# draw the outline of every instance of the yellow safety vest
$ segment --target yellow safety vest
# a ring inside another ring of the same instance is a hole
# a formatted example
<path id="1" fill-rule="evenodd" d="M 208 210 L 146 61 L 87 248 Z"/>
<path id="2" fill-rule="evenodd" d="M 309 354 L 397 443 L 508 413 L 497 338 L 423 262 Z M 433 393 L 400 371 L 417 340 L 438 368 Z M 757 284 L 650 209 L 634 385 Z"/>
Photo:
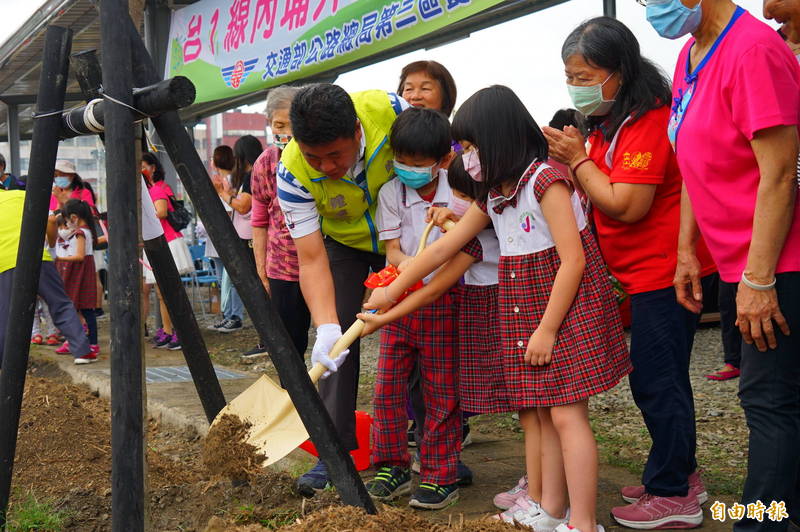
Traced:
<path id="1" fill-rule="evenodd" d="M 393 153 L 389 145 L 389 133 L 397 113 L 387 93 L 378 89 L 351 94 L 357 115 L 365 134 L 366 147 L 364 156 L 366 178 L 359 184 L 349 178 L 331 179 L 311 167 L 304 158 L 296 142 L 289 142 L 282 154 L 281 161 L 286 168 L 312 195 L 321 218 L 321 229 L 324 234 L 347 246 L 361 250 L 384 254 L 384 244 L 378 240 L 378 232 L 374 222 L 379 190 L 393 175 Z"/>

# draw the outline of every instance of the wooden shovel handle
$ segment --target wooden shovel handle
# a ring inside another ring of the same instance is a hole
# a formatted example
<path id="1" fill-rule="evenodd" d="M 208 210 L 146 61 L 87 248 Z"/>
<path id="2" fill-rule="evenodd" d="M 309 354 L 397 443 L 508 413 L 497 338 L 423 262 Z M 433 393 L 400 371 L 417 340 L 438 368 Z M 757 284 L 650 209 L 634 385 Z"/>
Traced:
<path id="1" fill-rule="evenodd" d="M 339 354 L 350 346 L 355 340 L 359 338 L 365 326 L 365 322 L 359 319 L 357 319 L 340 338 L 331 349 L 329 355 L 330 359 L 335 359 Z M 309 376 L 313 383 L 317 383 L 320 378 L 328 369 L 321 364 L 316 363 L 309 372 Z M 434 225 L 432 220 L 426 227 L 423 233 L 416 255 L 418 255 L 426 248 L 427 239 Z M 445 230 L 449 231 L 455 227 L 455 223 L 449 220 L 444 223 Z"/>
<path id="2" fill-rule="evenodd" d="M 359 338 L 365 326 L 365 322 L 358 318 L 337 341 L 331 349 L 328 356 L 334 360 L 339 354 L 350 346 L 355 340 Z M 316 363 L 309 372 L 309 376 L 315 384 L 328 369 L 321 364 Z"/>
<path id="3" fill-rule="evenodd" d="M 434 224 L 433 220 L 428 223 L 421 237 L 419 245 L 415 254 L 417 256 L 422 253 L 425 248 L 427 244 L 427 240 L 431 231 L 435 224 Z M 443 224 L 446 231 L 448 231 L 455 227 L 455 223 L 449 220 Z"/>

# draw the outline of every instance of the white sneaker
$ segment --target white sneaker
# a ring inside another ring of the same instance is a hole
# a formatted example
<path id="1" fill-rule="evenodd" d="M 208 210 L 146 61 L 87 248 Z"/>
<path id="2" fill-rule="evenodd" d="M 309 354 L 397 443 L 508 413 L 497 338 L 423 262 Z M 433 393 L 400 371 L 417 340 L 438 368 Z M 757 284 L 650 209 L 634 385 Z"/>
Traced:
<path id="1" fill-rule="evenodd" d="M 565 522 L 556 528 L 554 532 L 581 532 L 580 530 L 575 528 L 570 528 Z M 596 532 L 605 532 L 604 526 L 597 524 L 596 528 Z"/>
<path id="2" fill-rule="evenodd" d="M 544 509 L 540 508 L 537 514 L 533 514 L 520 512 L 513 517 L 518 524 L 528 527 L 535 532 L 554 532 L 561 525 L 567 526 L 569 519 L 569 509 L 563 518 L 556 518 L 547 513 Z"/>
<path id="3" fill-rule="evenodd" d="M 540 511 L 540 505 L 528 495 L 525 494 L 517 498 L 516 502 L 508 509 L 501 513 L 494 515 L 492 519 L 500 520 L 508 524 L 514 524 L 517 513 L 521 516 L 528 514 L 534 515 Z"/>

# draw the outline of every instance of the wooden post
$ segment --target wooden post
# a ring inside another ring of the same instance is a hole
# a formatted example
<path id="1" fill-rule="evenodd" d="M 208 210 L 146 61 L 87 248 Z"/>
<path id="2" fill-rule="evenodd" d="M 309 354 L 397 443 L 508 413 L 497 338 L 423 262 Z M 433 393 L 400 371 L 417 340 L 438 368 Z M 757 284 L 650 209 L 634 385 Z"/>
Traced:
<path id="1" fill-rule="evenodd" d="M 145 250 L 171 319 L 180 339 L 185 359 L 208 421 L 211 423 L 222 408 L 227 404 L 198 325 L 190 302 L 181 281 L 180 275 L 176 267 L 170 250 L 165 239 L 162 237 L 144 242 Z"/>
<path id="2" fill-rule="evenodd" d="M 165 239 L 163 237 L 143 242 L 147 255 L 174 325 L 181 339 L 182 350 L 209 424 L 225 405 L 226 401 L 214 369 L 201 332 L 194 315 L 193 310 Z M 73 55 L 72 63 L 85 98 L 90 100 L 100 96 L 102 70 L 95 52 L 90 51 Z"/>
<path id="3" fill-rule="evenodd" d="M 307 374 L 307 368 L 295 351 L 293 344 L 259 279 L 254 264 L 245 254 L 252 253 L 239 238 L 214 189 L 205 167 L 181 123 L 177 112 L 170 111 L 152 119 L 158 133 L 179 174 L 182 182 L 201 218 L 241 297 L 259 336 L 265 342 L 272 360 L 312 440 L 328 468 L 333 482 L 344 503 L 363 508 L 370 513 L 376 513 L 376 508 L 341 441 L 330 417 L 318 393 Z M 127 31 L 131 39 L 134 61 L 134 77 L 137 84 L 144 85 L 155 83 L 161 79 L 152 60 L 129 19 Z"/>
<path id="4" fill-rule="evenodd" d="M 30 331 L 38 289 L 49 205 L 58 146 L 58 129 L 60 122 L 60 111 L 64 105 L 72 33 L 69 29 L 49 25 L 46 33 L 42 61 L 42 68 L 37 99 L 36 113 L 43 116 L 35 119 L 31 151 L 37 155 L 31 158 L 16 267 L 6 330 L 3 365 L 0 374 L 0 528 L 5 529 L 7 505 L 9 501 L 21 406 L 30 347 Z"/>
<path id="5" fill-rule="evenodd" d="M 135 156 L 134 115 L 129 106 L 133 104 L 132 90 L 131 37 L 126 28 L 129 18 L 126 0 L 103 0 L 100 5 L 100 18 L 104 92 L 121 103 L 107 106 L 105 111 L 106 163 L 109 226 L 110 252 L 109 277 L 111 309 L 112 505 L 112 531 L 117 532 L 143 532 L 145 528 L 144 491 L 145 462 L 144 453 L 143 368 L 140 302 L 140 282 L 141 272 L 138 261 L 139 216 L 136 190 L 139 166 Z"/>

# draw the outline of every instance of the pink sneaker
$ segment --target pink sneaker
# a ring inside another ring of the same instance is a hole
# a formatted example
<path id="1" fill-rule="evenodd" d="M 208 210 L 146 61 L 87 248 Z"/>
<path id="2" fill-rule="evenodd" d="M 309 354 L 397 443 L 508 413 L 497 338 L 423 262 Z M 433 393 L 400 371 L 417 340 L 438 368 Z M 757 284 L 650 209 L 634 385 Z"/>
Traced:
<path id="1" fill-rule="evenodd" d="M 69 342 L 65 341 L 60 347 L 55 350 L 56 354 L 70 354 Z"/>
<path id="2" fill-rule="evenodd" d="M 99 345 L 95 344 L 90 344 L 90 353 L 95 355 L 96 358 L 100 353 L 100 350 Z"/>
<path id="3" fill-rule="evenodd" d="M 522 495 L 517 498 L 515 504 L 503 512 L 493 516 L 493 519 L 502 521 L 509 524 L 514 524 L 517 516 L 524 514 L 527 515 L 533 515 L 539 512 L 541 508 L 538 503 L 528 496 L 527 492 L 523 491 Z"/>
<path id="4" fill-rule="evenodd" d="M 682 529 L 695 528 L 703 522 L 703 514 L 696 496 L 690 495 L 683 497 L 659 497 L 646 493 L 630 505 L 612 508 L 611 513 L 614 519 L 623 526 L 636 529 Z"/>
<path id="5" fill-rule="evenodd" d="M 689 494 L 694 494 L 697 498 L 699 506 L 703 504 L 708 500 L 708 495 L 698 469 L 688 476 Z M 639 499 L 645 493 L 645 489 L 642 484 L 637 486 L 626 486 L 621 489 L 622 498 L 627 502 L 632 503 Z"/>
<path id="6" fill-rule="evenodd" d="M 496 507 L 502 510 L 508 510 L 516 503 L 519 498 L 527 494 L 528 484 L 527 475 L 525 475 L 519 479 L 518 484 L 509 490 L 498 494 L 494 497 L 493 502 Z"/>

